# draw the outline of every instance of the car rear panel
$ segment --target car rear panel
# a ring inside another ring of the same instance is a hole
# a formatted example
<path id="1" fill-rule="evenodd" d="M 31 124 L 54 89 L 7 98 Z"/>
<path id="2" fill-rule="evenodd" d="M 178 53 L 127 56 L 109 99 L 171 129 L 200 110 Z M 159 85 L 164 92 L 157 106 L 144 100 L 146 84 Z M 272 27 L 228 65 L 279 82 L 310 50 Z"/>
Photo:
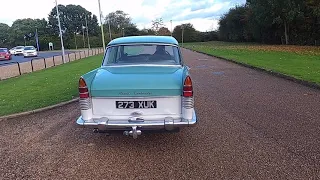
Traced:
<path id="1" fill-rule="evenodd" d="M 176 96 L 172 97 L 159 97 L 137 98 L 124 98 L 126 97 L 120 98 L 92 98 L 92 103 L 93 115 L 97 117 L 107 117 L 111 120 L 113 119 L 126 120 L 135 113 L 138 113 L 142 117 L 146 119 L 150 118 L 154 119 L 156 115 L 160 120 L 169 115 L 172 117 L 177 117 L 178 119 L 181 115 L 181 96 Z M 124 102 L 145 102 L 149 101 L 156 102 L 156 107 L 152 108 L 129 108 L 125 108 L 125 105 L 120 108 L 117 108 L 117 101 Z"/>
<path id="2" fill-rule="evenodd" d="M 90 88 L 90 93 L 92 97 L 138 97 L 161 96 L 177 96 L 181 95 L 182 87 L 182 78 L 183 68 L 179 67 L 146 67 L 140 66 L 138 67 L 106 67 L 99 70 L 96 75 L 94 79 Z"/>
<path id="3" fill-rule="evenodd" d="M 157 67 L 153 66 L 149 67 L 137 66 L 139 67 L 104 67 L 98 71 L 93 81 L 90 89 L 90 93 L 92 105 L 93 117 L 106 117 L 121 120 L 121 119 L 126 120 L 135 113 L 140 114 L 144 119 L 153 118 L 151 119 L 158 118 L 162 119 L 167 116 L 181 118 L 181 104 L 182 82 L 182 78 L 183 68 L 179 67 Z M 134 108 L 134 104 L 140 104 Z M 122 105 L 118 106 L 117 101 Z"/>

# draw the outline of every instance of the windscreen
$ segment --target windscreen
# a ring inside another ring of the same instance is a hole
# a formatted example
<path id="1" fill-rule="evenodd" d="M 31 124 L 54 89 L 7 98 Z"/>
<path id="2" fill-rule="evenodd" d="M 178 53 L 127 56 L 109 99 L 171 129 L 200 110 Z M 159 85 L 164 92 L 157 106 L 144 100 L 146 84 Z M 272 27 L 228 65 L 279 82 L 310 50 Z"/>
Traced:
<path id="1" fill-rule="evenodd" d="M 1 53 L 6 52 L 8 52 L 7 49 L 0 49 L 0 51 Z"/>
<path id="2" fill-rule="evenodd" d="M 122 45 L 110 47 L 107 50 L 103 65 L 107 65 L 130 64 L 152 64 L 173 65 L 180 65 L 180 57 L 178 48 L 176 46 L 166 45 L 158 45 L 142 44 L 144 45 L 138 44 L 140 45 Z"/>
<path id="3" fill-rule="evenodd" d="M 36 48 L 32 47 L 25 47 L 24 50 L 34 50 Z"/>

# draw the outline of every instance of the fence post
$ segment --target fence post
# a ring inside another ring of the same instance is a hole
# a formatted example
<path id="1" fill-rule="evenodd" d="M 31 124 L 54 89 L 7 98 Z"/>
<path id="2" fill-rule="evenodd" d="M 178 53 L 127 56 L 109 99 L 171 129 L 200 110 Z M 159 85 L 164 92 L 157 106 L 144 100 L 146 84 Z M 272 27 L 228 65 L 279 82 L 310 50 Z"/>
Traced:
<path id="1" fill-rule="evenodd" d="M 21 75 L 21 71 L 20 64 L 18 61 L 17 63 L 19 71 L 19 75 Z"/>
<path id="2" fill-rule="evenodd" d="M 53 56 L 53 64 L 55 67 L 55 58 L 54 57 L 56 56 Z"/>
<path id="3" fill-rule="evenodd" d="M 46 69 L 47 68 L 46 63 L 45 57 L 44 59 L 43 57 L 45 68 Z"/>
<path id="4" fill-rule="evenodd" d="M 33 65 L 33 59 L 31 61 L 31 65 L 32 71 L 33 73 L 33 68 L 34 70 Z"/>
<path id="5" fill-rule="evenodd" d="M 68 52 L 68 62 L 70 62 L 70 57 Z"/>

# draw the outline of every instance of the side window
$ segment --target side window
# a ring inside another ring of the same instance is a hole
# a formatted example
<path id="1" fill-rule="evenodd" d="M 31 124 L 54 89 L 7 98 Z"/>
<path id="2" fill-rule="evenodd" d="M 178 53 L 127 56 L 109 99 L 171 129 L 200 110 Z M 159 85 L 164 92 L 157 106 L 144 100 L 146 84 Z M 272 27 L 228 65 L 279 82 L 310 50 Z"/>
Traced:
<path id="1" fill-rule="evenodd" d="M 168 52 L 172 57 L 174 54 L 173 49 L 175 49 L 171 46 L 165 46 L 165 48 L 166 52 Z"/>
<path id="2" fill-rule="evenodd" d="M 105 54 L 104 64 L 110 64 L 115 63 L 116 57 L 117 57 L 118 47 L 111 47 L 107 49 L 106 56 Z"/>

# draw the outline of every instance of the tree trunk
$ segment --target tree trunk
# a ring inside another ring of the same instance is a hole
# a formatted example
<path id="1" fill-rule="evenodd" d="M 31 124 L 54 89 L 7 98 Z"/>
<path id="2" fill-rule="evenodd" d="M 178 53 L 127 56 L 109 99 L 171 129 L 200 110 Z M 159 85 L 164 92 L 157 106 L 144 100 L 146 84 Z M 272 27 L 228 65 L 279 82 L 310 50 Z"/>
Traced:
<path id="1" fill-rule="evenodd" d="M 288 33 L 289 27 L 287 26 L 287 22 L 284 22 L 284 24 L 285 32 L 284 30 L 285 36 L 285 40 L 287 46 L 289 43 L 289 38 Z"/>

